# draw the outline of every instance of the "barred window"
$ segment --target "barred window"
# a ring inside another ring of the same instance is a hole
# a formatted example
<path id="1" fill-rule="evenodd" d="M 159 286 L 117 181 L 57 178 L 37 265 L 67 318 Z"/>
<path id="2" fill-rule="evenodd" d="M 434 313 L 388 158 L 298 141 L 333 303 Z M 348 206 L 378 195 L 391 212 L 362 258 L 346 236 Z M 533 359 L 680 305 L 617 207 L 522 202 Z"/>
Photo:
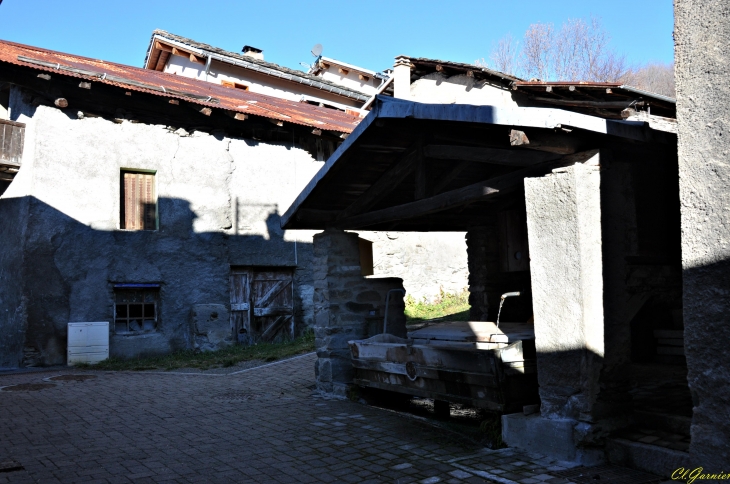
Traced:
<path id="1" fill-rule="evenodd" d="M 122 171 L 121 184 L 121 207 L 120 228 L 128 230 L 157 230 L 157 200 L 154 173 L 147 173 L 127 171 Z"/>
<path id="2" fill-rule="evenodd" d="M 115 333 L 120 334 L 131 334 L 156 331 L 158 327 L 159 291 L 157 288 L 144 288 L 140 289 L 126 288 L 115 288 L 115 306 L 114 325 Z"/>

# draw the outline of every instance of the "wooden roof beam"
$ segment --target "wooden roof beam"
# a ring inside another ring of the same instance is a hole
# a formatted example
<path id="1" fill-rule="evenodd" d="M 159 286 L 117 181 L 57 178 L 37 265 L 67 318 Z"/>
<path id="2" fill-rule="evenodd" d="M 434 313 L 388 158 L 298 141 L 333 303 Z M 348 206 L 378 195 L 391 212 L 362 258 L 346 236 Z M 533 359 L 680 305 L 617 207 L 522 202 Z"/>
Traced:
<path id="1" fill-rule="evenodd" d="M 559 167 L 588 161 L 596 155 L 599 150 L 592 150 L 563 157 L 558 160 L 541 164 L 496 177 L 420 200 L 337 220 L 334 225 L 336 228 L 347 229 L 365 228 L 374 225 L 419 217 L 456 208 L 471 203 L 488 200 L 496 197 L 523 188 L 524 178 L 530 176 L 539 176 Z"/>
<path id="2" fill-rule="evenodd" d="M 447 145 L 427 145 L 424 150 L 425 157 L 441 159 L 463 160 L 482 163 L 490 163 L 511 166 L 528 166 L 539 163 L 556 159 L 558 155 L 551 153 L 510 149 L 501 149 L 469 146 Z"/>
<path id="3" fill-rule="evenodd" d="M 404 157 L 394 166 L 386 172 L 366 191 L 352 204 L 348 208 L 342 212 L 341 217 L 346 218 L 364 212 L 376 204 L 395 189 L 404 179 L 414 171 L 418 155 L 418 146 L 419 140 L 409 148 L 409 149 Z"/>
<path id="4" fill-rule="evenodd" d="M 577 150 L 578 140 L 566 135 L 561 135 L 552 132 L 545 134 L 534 130 L 529 132 L 529 138 L 524 131 L 514 130 L 510 130 L 510 142 L 511 146 L 524 148 L 563 155 L 574 154 Z"/>

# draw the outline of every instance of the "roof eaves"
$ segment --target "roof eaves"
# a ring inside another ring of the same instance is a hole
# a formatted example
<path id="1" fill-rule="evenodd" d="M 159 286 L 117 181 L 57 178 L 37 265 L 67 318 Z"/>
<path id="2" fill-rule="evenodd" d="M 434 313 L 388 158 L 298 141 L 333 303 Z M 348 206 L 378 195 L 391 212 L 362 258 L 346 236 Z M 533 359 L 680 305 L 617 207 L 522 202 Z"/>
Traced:
<path id="1" fill-rule="evenodd" d="M 169 42 L 183 44 L 178 46 L 197 50 L 199 54 L 211 54 L 214 59 L 258 72 L 296 82 L 346 97 L 365 102 L 371 98 L 363 93 L 349 88 L 345 88 L 336 84 L 313 75 L 291 69 L 269 62 L 232 52 L 202 43 L 158 29 L 153 32 L 151 46 L 156 38 Z"/>
<path id="2" fill-rule="evenodd" d="M 342 133 L 349 133 L 359 122 L 359 118 L 332 110 L 258 94 L 231 90 L 224 87 L 202 81 L 145 69 L 68 54 L 6 41 L 0 41 L 0 61 L 20 66 L 98 82 L 126 89 L 165 97 L 182 99 L 188 102 L 219 109 L 249 114 Z"/>
<path id="3" fill-rule="evenodd" d="M 396 59 L 401 58 L 407 59 L 412 63 L 416 64 L 439 65 L 467 71 L 479 72 L 490 76 L 497 77 L 510 82 L 521 82 L 522 79 L 508 74 L 477 65 L 434 59 L 416 57 L 412 57 L 405 55 L 396 56 Z"/>
<path id="4" fill-rule="evenodd" d="M 372 76 L 375 76 L 377 73 L 374 71 L 357 66 L 328 57 L 322 56 L 321 60 L 325 62 L 330 63 L 350 69 L 365 74 Z"/>
<path id="5" fill-rule="evenodd" d="M 638 94 L 649 97 L 651 97 L 667 102 L 671 103 L 676 104 L 676 98 L 670 97 L 648 91 L 642 90 L 631 86 L 625 85 L 620 85 L 619 88 L 633 93 Z"/>

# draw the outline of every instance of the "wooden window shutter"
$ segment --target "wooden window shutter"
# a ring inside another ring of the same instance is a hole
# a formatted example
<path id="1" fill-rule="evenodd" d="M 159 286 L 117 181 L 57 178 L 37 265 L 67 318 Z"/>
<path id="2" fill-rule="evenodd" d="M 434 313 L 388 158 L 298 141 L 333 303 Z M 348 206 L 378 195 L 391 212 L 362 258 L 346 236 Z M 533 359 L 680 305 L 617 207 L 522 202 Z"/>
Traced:
<path id="1" fill-rule="evenodd" d="M 137 173 L 123 172 L 123 228 L 127 230 L 154 230 L 157 228 L 156 219 L 157 210 L 154 178 L 154 174 Z"/>

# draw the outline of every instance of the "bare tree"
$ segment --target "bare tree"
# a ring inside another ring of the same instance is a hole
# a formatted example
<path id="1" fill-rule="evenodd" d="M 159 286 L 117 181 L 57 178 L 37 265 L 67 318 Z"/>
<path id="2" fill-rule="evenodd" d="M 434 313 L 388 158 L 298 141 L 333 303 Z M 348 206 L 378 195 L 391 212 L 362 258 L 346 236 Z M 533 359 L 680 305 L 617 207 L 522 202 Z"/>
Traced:
<path id="1" fill-rule="evenodd" d="M 610 48 L 610 37 L 597 18 L 592 18 L 589 23 L 582 19 L 568 19 L 558 31 L 551 23 L 537 23 L 530 25 L 525 33 L 521 50 L 510 34 L 499 41 L 490 56 L 492 68 L 528 79 L 539 79 L 545 81 L 573 81 L 616 82 L 628 71 L 625 58 Z"/>
<path id="2" fill-rule="evenodd" d="M 507 34 L 494 45 L 488 62 L 485 58 L 479 59 L 473 63 L 477 66 L 493 69 L 504 73 L 511 74 L 519 70 L 517 65 L 519 50 L 519 44 L 511 34 Z"/>
<path id="3" fill-rule="evenodd" d="M 499 40 L 496 46 L 493 50 L 492 54 L 490 58 L 496 70 L 506 73 L 514 72 L 517 68 L 516 62 L 519 48 L 517 41 L 513 38 L 511 34 L 507 34 L 506 36 Z"/>
<path id="4" fill-rule="evenodd" d="M 553 25 L 551 24 L 536 23 L 530 25 L 524 36 L 524 41 L 523 46 L 518 63 L 520 70 L 527 75 L 524 77 L 543 79 L 548 79 L 551 75 L 554 68 L 554 53 L 555 37 Z"/>
<path id="5" fill-rule="evenodd" d="M 659 63 L 649 63 L 643 66 L 629 70 L 621 79 L 623 83 L 637 88 L 671 97 L 676 97 L 674 74 L 674 63 L 665 64 Z"/>

